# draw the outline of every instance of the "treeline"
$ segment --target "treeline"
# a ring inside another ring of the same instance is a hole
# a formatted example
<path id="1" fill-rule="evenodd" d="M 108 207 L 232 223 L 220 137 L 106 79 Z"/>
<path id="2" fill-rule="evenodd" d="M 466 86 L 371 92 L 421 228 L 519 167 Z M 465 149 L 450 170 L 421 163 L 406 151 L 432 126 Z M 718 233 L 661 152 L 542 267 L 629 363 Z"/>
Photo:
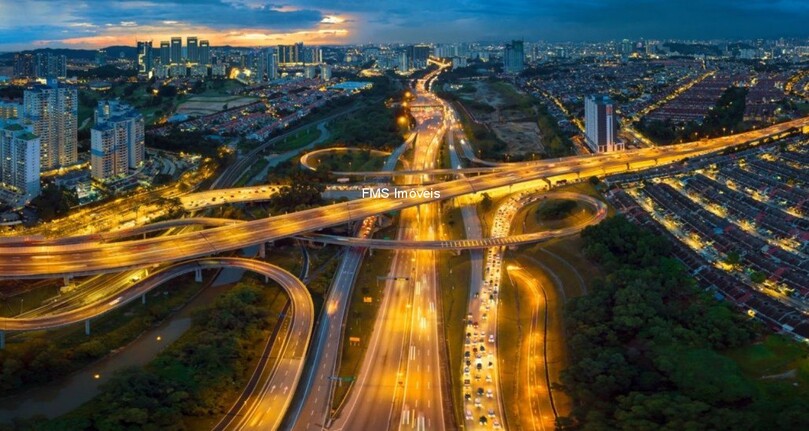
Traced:
<path id="1" fill-rule="evenodd" d="M 386 107 L 383 101 L 372 103 L 353 114 L 342 118 L 328 126 L 333 132 L 331 141 L 348 146 L 385 150 L 390 151 L 402 144 L 403 138 L 397 125 L 394 111 Z"/>
<path id="2" fill-rule="evenodd" d="M 147 133 L 145 137 L 145 143 L 147 147 L 159 149 L 172 152 L 184 152 L 195 153 L 213 157 L 217 156 L 217 150 L 221 143 L 213 139 L 208 139 L 202 131 L 181 131 L 175 126 L 170 128 L 169 132 L 164 136 L 152 133 Z"/>
<path id="3" fill-rule="evenodd" d="M 719 352 L 726 349 L 749 345 L 755 336 L 754 327 L 741 314 L 699 290 L 690 275 L 679 261 L 669 257 L 671 245 L 667 240 L 618 216 L 583 230 L 584 251 L 591 260 L 601 265 L 608 276 L 595 282 L 590 294 L 571 300 L 567 308 L 566 322 L 570 351 L 570 365 L 562 374 L 564 389 L 575 401 L 572 417 L 560 419 L 561 428 L 591 430 L 751 430 L 775 429 L 786 430 L 809 429 L 809 415 L 804 414 L 807 400 L 787 398 L 779 399 L 758 389 L 755 382 L 743 375 L 737 363 Z"/>
<path id="4" fill-rule="evenodd" d="M 129 369 L 118 373 L 102 386 L 102 394 L 65 417 L 19 428 L 42 430 L 179 430 L 195 429 L 188 423 L 200 418 L 216 418 L 232 405 L 233 398 L 245 385 L 250 365 L 258 353 L 255 347 L 263 344 L 266 333 L 278 316 L 270 316 L 269 306 L 280 292 L 276 289 L 268 290 L 254 282 L 242 283 L 217 299 L 214 304 L 196 313 L 192 328 L 146 367 Z"/>

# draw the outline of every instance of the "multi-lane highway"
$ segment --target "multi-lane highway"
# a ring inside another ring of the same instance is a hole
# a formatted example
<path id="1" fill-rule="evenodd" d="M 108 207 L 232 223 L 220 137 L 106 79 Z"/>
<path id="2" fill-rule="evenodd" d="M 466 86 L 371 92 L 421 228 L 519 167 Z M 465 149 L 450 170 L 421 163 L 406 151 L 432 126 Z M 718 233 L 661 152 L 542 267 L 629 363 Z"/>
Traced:
<path id="1" fill-rule="evenodd" d="M 545 188 L 549 182 L 570 181 L 594 175 L 624 172 L 677 161 L 772 136 L 781 136 L 809 124 L 808 117 L 732 136 L 661 148 L 647 148 L 627 151 L 617 154 L 599 154 L 586 157 L 571 157 L 518 167 L 510 167 L 494 173 L 439 183 L 429 186 L 436 194 L 395 199 L 373 198 L 341 203 L 198 232 L 191 232 L 173 236 L 109 244 L 85 243 L 66 245 L 54 244 L 16 247 L 0 246 L 0 278 L 45 277 L 115 271 L 219 253 L 284 237 L 296 235 L 378 214 L 472 193 L 496 189 L 508 189 Z"/>

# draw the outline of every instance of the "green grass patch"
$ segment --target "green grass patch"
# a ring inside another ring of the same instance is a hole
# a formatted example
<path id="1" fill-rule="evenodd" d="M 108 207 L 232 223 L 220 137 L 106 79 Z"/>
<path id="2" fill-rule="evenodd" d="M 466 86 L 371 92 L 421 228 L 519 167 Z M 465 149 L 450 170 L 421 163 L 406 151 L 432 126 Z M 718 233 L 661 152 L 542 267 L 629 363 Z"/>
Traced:
<path id="1" fill-rule="evenodd" d="M 315 127 L 312 127 L 296 133 L 294 136 L 285 138 L 284 140 L 274 145 L 273 150 L 278 151 L 288 151 L 300 148 L 310 144 L 319 138 L 322 134 L 319 128 Z"/>

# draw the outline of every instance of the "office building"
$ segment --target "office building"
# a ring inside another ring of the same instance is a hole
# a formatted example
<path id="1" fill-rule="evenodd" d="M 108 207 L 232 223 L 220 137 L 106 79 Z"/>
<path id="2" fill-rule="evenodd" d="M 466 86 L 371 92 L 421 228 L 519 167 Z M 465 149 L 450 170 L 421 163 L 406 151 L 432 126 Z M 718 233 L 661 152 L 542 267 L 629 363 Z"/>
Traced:
<path id="1" fill-rule="evenodd" d="M 32 127 L 23 125 L 19 119 L 0 119 L 0 185 L 13 192 L 24 196 L 26 200 L 30 200 L 40 194 L 40 139 L 32 131 Z"/>
<path id="2" fill-rule="evenodd" d="M 503 60 L 504 58 L 504 72 L 508 74 L 517 74 L 523 71 L 525 58 L 524 51 L 524 45 L 523 41 L 515 40 L 505 45 Z"/>
<path id="3" fill-rule="evenodd" d="M 142 115 L 131 106 L 117 101 L 105 101 L 101 100 L 98 104 L 94 114 L 95 118 L 95 124 L 91 130 L 91 174 L 94 179 L 103 180 L 110 178 L 124 176 L 141 166 L 144 160 L 145 151 L 144 130 L 144 120 Z"/>
<path id="4" fill-rule="evenodd" d="M 182 60 L 182 37 L 172 37 L 171 40 L 170 59 L 170 63 L 179 64 Z"/>
<path id="5" fill-rule="evenodd" d="M 48 79 L 48 85 L 39 85 L 24 91 L 24 122 L 31 125 L 33 133 L 40 138 L 41 159 L 40 164 L 41 168 L 46 170 L 72 165 L 78 162 L 77 141 L 78 95 L 76 87 L 60 85 L 55 79 Z"/>
<path id="6" fill-rule="evenodd" d="M 616 128 L 617 119 L 615 115 L 614 104 L 612 100 L 606 95 L 593 95 L 585 98 L 585 139 L 588 146 L 594 153 L 599 153 L 610 152 L 624 149 L 624 144 L 617 139 Z"/>
<path id="7" fill-rule="evenodd" d="M 202 65 L 211 65 L 210 45 L 208 40 L 199 40 L 199 58 L 198 62 Z"/>
<path id="8" fill-rule="evenodd" d="M 160 65 L 166 66 L 170 64 L 171 60 L 171 46 L 169 41 L 160 41 Z"/>
<path id="9" fill-rule="evenodd" d="M 193 63 L 199 63 L 199 49 L 198 38 L 192 36 L 187 38 L 187 52 L 186 61 Z"/>
<path id="10" fill-rule="evenodd" d="M 137 50 L 136 54 L 137 58 L 137 70 L 139 75 L 144 76 L 149 76 L 153 68 L 152 53 L 152 41 L 137 41 Z"/>

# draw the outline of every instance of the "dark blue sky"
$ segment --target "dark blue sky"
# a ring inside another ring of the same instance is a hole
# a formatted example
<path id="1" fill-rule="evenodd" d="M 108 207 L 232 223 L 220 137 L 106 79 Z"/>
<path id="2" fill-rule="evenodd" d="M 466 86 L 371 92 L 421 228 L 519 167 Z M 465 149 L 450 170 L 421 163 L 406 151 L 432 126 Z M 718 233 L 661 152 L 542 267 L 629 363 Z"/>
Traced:
<path id="1" fill-rule="evenodd" d="M 809 37 L 809 0 L 439 0 L 294 0 L 273 2 L 256 0 L 0 0 L 0 50 L 4 51 L 42 46 L 98 47 L 119 44 L 133 45 L 135 39 L 163 40 L 171 35 L 197 35 L 211 40 L 212 44 L 263 45 L 301 41 L 315 43 L 392 42 L 501 40 L 512 38 L 531 40 L 593 40 L 635 38 L 664 39 L 669 38 L 687 39 Z"/>

